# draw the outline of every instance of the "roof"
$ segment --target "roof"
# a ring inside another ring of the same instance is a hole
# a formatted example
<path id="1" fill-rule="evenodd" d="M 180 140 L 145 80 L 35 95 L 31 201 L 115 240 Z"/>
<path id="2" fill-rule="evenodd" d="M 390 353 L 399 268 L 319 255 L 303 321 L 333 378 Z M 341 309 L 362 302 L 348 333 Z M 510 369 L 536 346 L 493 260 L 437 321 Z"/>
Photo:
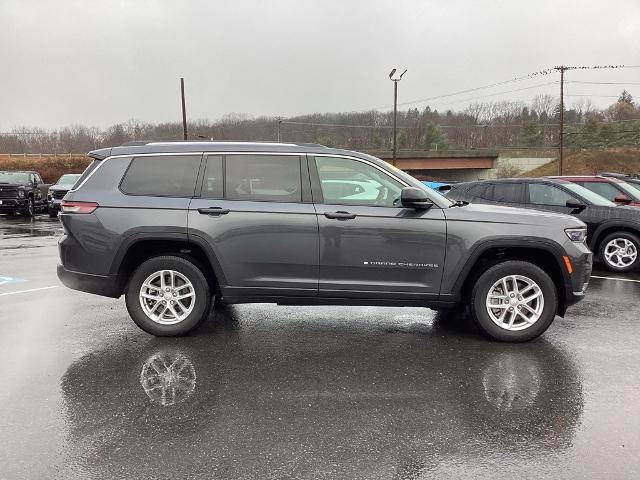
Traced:
<path id="1" fill-rule="evenodd" d="M 245 152 L 322 153 L 346 154 L 366 158 L 372 158 L 365 154 L 346 150 L 330 148 L 319 144 L 299 143 L 255 142 L 225 141 L 178 141 L 174 142 L 133 142 L 116 147 L 91 151 L 88 155 L 94 158 L 103 159 L 110 156 L 161 153 L 217 152 Z"/>
<path id="2" fill-rule="evenodd" d="M 569 176 L 565 175 L 563 176 L 552 176 L 546 177 L 557 180 L 577 181 L 575 180 L 594 181 L 602 181 L 610 183 L 622 183 L 623 179 L 611 177 L 607 177 L 595 175 L 583 175 Z"/>
<path id="3" fill-rule="evenodd" d="M 521 178 L 508 178 L 488 179 L 472 181 L 465 182 L 461 182 L 454 185 L 454 186 L 467 184 L 488 183 L 490 182 L 495 183 L 510 183 L 508 182 L 519 183 L 524 181 L 533 182 L 538 182 L 551 181 L 555 183 L 572 183 L 562 178 L 544 177 L 523 177 Z"/>

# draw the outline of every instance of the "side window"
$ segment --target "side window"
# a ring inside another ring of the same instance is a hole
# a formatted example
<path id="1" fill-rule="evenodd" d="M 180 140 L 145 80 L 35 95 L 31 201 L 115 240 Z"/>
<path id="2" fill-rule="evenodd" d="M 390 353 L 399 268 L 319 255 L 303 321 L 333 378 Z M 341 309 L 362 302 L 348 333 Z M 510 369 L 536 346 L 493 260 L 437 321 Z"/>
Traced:
<path id="1" fill-rule="evenodd" d="M 301 168 L 299 156 L 281 155 L 227 155 L 225 165 L 225 198 L 232 200 L 270 201 L 277 202 L 301 202 L 302 198 L 301 187 Z"/>
<path id="2" fill-rule="evenodd" d="M 575 182 L 582 186 L 603 197 L 611 201 L 614 201 L 615 197 L 621 194 L 621 193 L 615 186 L 610 183 L 606 182 Z"/>
<path id="3" fill-rule="evenodd" d="M 511 203 L 522 203 L 522 184 L 505 182 L 506 183 L 495 183 L 494 186 L 493 197 L 494 201 L 498 202 Z"/>
<path id="4" fill-rule="evenodd" d="M 84 182 L 87 177 L 99 166 L 101 162 L 98 160 L 93 160 L 84 171 L 78 179 L 74 184 L 72 188 L 75 188 Z"/>
<path id="5" fill-rule="evenodd" d="M 133 159 L 120 185 L 121 191 L 127 194 L 139 195 L 183 197 L 193 197 L 196 179 L 201 159 L 201 155 L 177 155 L 175 156 L 155 156 L 137 157 Z"/>
<path id="6" fill-rule="evenodd" d="M 328 204 L 361 205 L 392 207 L 398 205 L 403 185 L 382 171 L 364 162 L 337 157 L 314 157 L 317 169 L 324 202 Z"/>
<path id="7" fill-rule="evenodd" d="M 566 202 L 573 199 L 573 197 L 559 188 L 553 185 L 537 183 L 532 183 L 528 185 L 529 193 L 529 202 L 532 204 L 554 206 L 566 206 Z"/>
<path id="8" fill-rule="evenodd" d="M 480 183 L 473 186 L 469 189 L 468 194 L 473 197 L 488 200 L 493 200 L 493 184 L 489 183 Z"/>
<path id="9" fill-rule="evenodd" d="M 223 192 L 223 164 L 221 155 L 207 155 L 201 195 L 204 198 L 213 198 L 220 199 L 224 197 Z"/>

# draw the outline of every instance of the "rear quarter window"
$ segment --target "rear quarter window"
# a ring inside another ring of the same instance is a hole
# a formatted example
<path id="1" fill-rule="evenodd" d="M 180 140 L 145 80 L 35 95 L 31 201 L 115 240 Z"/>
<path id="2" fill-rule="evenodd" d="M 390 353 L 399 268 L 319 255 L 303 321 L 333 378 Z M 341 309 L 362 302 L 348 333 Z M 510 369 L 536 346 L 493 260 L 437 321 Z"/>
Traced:
<path id="1" fill-rule="evenodd" d="M 137 157 L 132 160 L 120 184 L 120 189 L 124 194 L 137 195 L 181 197 L 192 197 L 194 193 L 198 171 L 202 155 L 165 155 L 163 156 L 153 156 Z"/>
<path id="2" fill-rule="evenodd" d="M 93 160 L 80 176 L 74 184 L 73 183 L 72 189 L 75 189 L 79 187 L 89 176 L 100 164 L 102 162 L 99 160 Z"/>

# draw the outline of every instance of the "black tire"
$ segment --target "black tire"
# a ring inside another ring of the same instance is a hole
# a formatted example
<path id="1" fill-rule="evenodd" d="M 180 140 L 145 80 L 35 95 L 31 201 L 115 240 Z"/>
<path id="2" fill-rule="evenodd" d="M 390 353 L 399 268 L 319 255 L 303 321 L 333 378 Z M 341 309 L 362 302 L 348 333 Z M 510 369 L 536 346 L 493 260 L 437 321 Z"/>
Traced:
<path id="1" fill-rule="evenodd" d="M 209 284 L 201 270 L 191 262 L 183 258 L 174 256 L 161 256 L 149 259 L 140 265 L 133 274 L 126 288 L 125 299 L 128 312 L 135 323 L 143 330 L 155 336 L 178 336 L 183 335 L 196 328 L 208 315 L 211 301 Z M 140 303 L 139 295 L 143 282 L 152 274 L 161 270 L 173 270 L 185 276 L 192 283 L 195 294 L 195 305 L 187 317 L 177 323 L 167 325 L 156 322 L 147 316 Z"/>
<path id="2" fill-rule="evenodd" d="M 57 218 L 58 215 L 58 211 L 53 209 L 49 209 L 48 213 L 50 218 Z"/>
<path id="3" fill-rule="evenodd" d="M 601 262 L 608 270 L 622 273 L 637 270 L 640 268 L 640 240 L 636 234 L 624 231 L 615 232 L 605 237 L 600 243 L 598 247 L 598 255 Z M 605 249 L 610 242 L 615 239 L 628 240 L 634 244 L 636 257 L 634 261 L 627 266 L 619 267 L 610 263 L 605 256 Z"/>
<path id="4" fill-rule="evenodd" d="M 550 325 L 554 319 L 557 312 L 558 298 L 555 284 L 548 274 L 535 265 L 524 261 L 505 261 L 490 268 L 481 275 L 476 281 L 472 291 L 470 306 L 472 317 L 479 329 L 486 335 L 495 340 L 513 342 L 523 342 L 531 340 L 542 334 Z M 490 318 L 486 305 L 487 297 L 492 286 L 500 279 L 511 275 L 520 275 L 528 278 L 537 284 L 541 291 L 544 302 L 540 316 L 532 325 L 521 330 L 513 331 L 499 326 Z"/>
<path id="5" fill-rule="evenodd" d="M 35 209 L 33 197 L 29 197 L 28 200 L 27 207 L 22 211 L 22 215 L 26 217 L 33 217 Z"/>

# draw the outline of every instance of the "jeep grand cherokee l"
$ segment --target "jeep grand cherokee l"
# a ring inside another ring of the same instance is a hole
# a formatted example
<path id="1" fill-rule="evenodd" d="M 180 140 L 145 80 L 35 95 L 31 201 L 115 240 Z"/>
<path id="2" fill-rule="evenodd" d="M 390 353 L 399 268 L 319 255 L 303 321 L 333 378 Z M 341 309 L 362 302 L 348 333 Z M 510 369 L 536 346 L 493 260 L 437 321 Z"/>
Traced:
<path id="1" fill-rule="evenodd" d="M 216 142 L 178 142 L 132 145 L 98 150 L 88 154 L 95 160 L 63 200 L 60 218 L 66 232 L 59 244 L 61 261 L 57 276 L 70 288 L 117 298 L 124 293 L 129 315 L 141 329 L 158 336 L 184 335 L 208 316 L 212 304 L 260 302 L 303 305 L 329 304 L 345 305 L 420 306 L 438 309 L 467 304 L 477 325 L 490 338 L 507 341 L 527 341 L 541 334 L 567 307 L 583 297 L 590 274 L 592 255 L 584 242 L 586 231 L 584 223 L 570 216 L 511 208 L 452 202 L 405 173 L 372 156 L 318 145 Z M 351 188 L 335 188 L 338 183 L 367 184 L 356 196 Z"/>

